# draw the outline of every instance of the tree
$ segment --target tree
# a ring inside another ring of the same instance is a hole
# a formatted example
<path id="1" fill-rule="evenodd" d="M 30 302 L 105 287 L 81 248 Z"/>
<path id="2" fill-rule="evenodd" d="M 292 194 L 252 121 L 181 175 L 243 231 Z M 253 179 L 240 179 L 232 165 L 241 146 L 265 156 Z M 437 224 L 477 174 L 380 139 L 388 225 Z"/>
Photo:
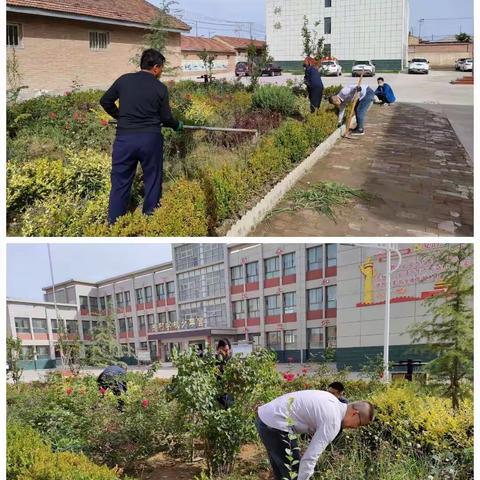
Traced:
<path id="1" fill-rule="evenodd" d="M 7 103 L 14 103 L 17 101 L 20 94 L 22 90 L 28 88 L 28 86 L 22 85 L 23 80 L 23 76 L 21 72 L 18 58 L 16 54 L 16 50 L 12 48 L 11 52 L 8 53 L 6 61 L 7 85 Z"/>
<path id="2" fill-rule="evenodd" d="M 430 261 L 442 268 L 442 277 L 445 287 L 442 292 L 426 300 L 427 308 L 432 317 L 413 326 L 409 331 L 415 343 L 427 343 L 426 347 L 437 357 L 427 365 L 428 371 L 440 380 L 449 382 L 446 393 L 451 399 L 453 410 L 458 410 L 462 396 L 462 381 L 472 379 L 473 373 L 473 312 L 472 308 L 473 290 L 473 246 L 469 244 L 451 244 L 437 249 L 429 255 Z"/>
<path id="3" fill-rule="evenodd" d="M 256 45 L 252 43 L 247 46 L 247 60 L 249 67 L 250 75 L 251 79 L 250 84 L 251 89 L 255 89 L 258 85 L 258 80 L 267 64 L 273 62 L 273 58 L 269 55 L 268 47 L 263 48 L 259 55 Z"/>
<path id="4" fill-rule="evenodd" d="M 7 377 L 11 379 L 13 382 L 15 384 L 19 382 L 23 373 L 23 369 L 20 367 L 19 363 L 21 358 L 22 348 L 22 340 L 18 338 L 16 339 L 10 336 L 11 337 L 7 337 L 7 362 L 9 367 Z"/>
<path id="5" fill-rule="evenodd" d="M 319 38 L 317 30 L 310 31 L 308 18 L 304 15 L 304 22 L 301 31 L 303 41 L 304 55 L 308 57 L 312 57 L 318 61 L 325 56 L 325 40 L 323 36 Z M 321 22 L 318 21 L 314 23 L 315 28 L 319 26 Z"/>
<path id="6" fill-rule="evenodd" d="M 455 36 L 457 41 L 459 42 L 466 43 L 471 43 L 471 36 L 466 33 L 462 32 Z"/>
<path id="7" fill-rule="evenodd" d="M 204 65 L 205 73 L 207 79 L 211 82 L 212 80 L 212 73 L 214 65 L 214 62 L 217 57 L 217 56 L 210 52 L 207 52 L 204 48 L 203 52 L 199 53 L 198 56 L 202 61 Z"/>
<path id="8" fill-rule="evenodd" d="M 80 340 L 77 334 L 74 338 L 70 338 L 64 327 L 60 323 L 58 331 L 58 338 L 57 343 L 60 353 L 63 369 L 68 368 L 73 375 L 77 376 L 85 362 L 85 358 L 82 354 Z"/>
<path id="9" fill-rule="evenodd" d="M 98 320 L 97 324 L 93 332 L 93 340 L 88 352 L 88 363 L 93 366 L 99 366 L 104 367 L 115 363 L 121 355 L 121 346 L 116 339 L 115 324 L 113 318 L 109 317 L 105 317 Z"/>

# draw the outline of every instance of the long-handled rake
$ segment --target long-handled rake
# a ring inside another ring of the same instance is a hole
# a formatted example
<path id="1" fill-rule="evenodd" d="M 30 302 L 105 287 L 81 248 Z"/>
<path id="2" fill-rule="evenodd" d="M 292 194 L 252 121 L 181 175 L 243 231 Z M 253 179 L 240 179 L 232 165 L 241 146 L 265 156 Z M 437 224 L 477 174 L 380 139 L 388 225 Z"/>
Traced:
<path id="1" fill-rule="evenodd" d="M 355 112 L 355 108 L 358 102 L 359 96 L 359 92 L 355 92 L 355 94 L 352 103 L 351 110 L 347 119 L 345 127 L 346 127 L 345 131 L 343 135 L 343 138 L 351 139 L 350 134 L 350 129 L 353 116 Z M 361 84 L 364 74 L 365 70 L 363 68 L 359 79 L 357 85 L 357 87 L 361 86 Z"/>

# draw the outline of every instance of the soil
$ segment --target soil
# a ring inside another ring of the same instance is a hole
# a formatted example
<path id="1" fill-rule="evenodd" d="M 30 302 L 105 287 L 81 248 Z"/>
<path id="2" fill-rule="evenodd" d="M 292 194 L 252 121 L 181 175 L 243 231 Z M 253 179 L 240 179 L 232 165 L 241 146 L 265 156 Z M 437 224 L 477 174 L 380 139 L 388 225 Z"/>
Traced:
<path id="1" fill-rule="evenodd" d="M 143 471 L 137 471 L 135 477 L 141 480 L 193 480 L 196 475 L 200 475 L 202 469 L 205 465 L 202 460 L 192 463 L 186 463 L 180 460 L 174 459 L 163 453 L 161 453 L 148 460 L 144 466 Z M 262 447 L 255 444 L 249 444 L 242 448 L 235 472 L 257 480 L 269 480 L 272 478 L 266 469 Z"/>

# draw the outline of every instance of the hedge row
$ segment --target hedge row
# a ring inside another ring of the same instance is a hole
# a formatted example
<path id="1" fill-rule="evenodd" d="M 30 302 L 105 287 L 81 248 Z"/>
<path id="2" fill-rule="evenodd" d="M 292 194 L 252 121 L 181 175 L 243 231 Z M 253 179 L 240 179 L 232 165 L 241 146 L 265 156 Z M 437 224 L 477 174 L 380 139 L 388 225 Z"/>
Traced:
<path id="1" fill-rule="evenodd" d="M 331 134 L 337 128 L 337 119 L 334 110 L 327 109 L 310 115 L 302 122 L 292 119 L 285 120 L 279 128 L 262 138 L 248 158 L 222 164 L 219 168 L 202 167 L 196 179 L 177 179 L 168 185 L 162 199 L 161 207 L 150 217 L 144 217 L 138 208 L 122 218 L 111 228 L 106 223 L 106 214 L 108 205 L 110 158 L 107 154 L 88 150 L 78 153 L 68 152 L 66 160 L 42 158 L 26 162 L 7 162 L 7 206 L 9 217 L 9 233 L 25 236 L 204 236 L 212 233 L 228 219 L 234 220 L 252 205 L 252 201 L 260 198 L 288 172 Z M 142 194 L 141 176 L 137 176 L 133 190 L 132 203 L 133 207 L 141 204 Z"/>
<path id="2" fill-rule="evenodd" d="M 56 453 L 52 452 L 50 445 L 41 438 L 39 434 L 29 427 L 16 423 L 9 423 L 7 425 L 7 479 L 12 480 L 119 480 L 128 480 L 128 478 L 121 475 L 120 471 L 103 466 L 94 465 L 85 455 L 66 452 Z"/>

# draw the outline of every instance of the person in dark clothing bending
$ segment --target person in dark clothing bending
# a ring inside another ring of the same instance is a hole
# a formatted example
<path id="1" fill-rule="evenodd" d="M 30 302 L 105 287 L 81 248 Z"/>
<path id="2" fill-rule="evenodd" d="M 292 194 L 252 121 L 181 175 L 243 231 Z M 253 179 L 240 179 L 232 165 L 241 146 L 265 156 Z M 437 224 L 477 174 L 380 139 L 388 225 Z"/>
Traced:
<path id="1" fill-rule="evenodd" d="M 97 379 L 97 383 L 100 389 L 107 390 L 111 390 L 116 397 L 121 397 L 122 394 L 127 392 L 127 385 L 125 377 L 126 373 L 125 369 L 117 365 L 112 365 L 105 368 L 101 373 Z M 122 399 L 118 398 L 118 409 L 123 410 L 124 403 Z"/>
<path id="2" fill-rule="evenodd" d="M 305 71 L 305 83 L 307 87 L 308 95 L 309 96 L 311 113 L 313 113 L 320 108 L 321 101 L 322 99 L 324 86 L 315 60 L 310 57 L 306 57 L 303 64 Z"/>
<path id="3" fill-rule="evenodd" d="M 224 372 L 225 366 L 231 357 L 231 342 L 226 338 L 219 340 L 217 345 L 216 358 L 218 369 L 219 370 L 218 379 L 220 380 Z M 227 393 L 223 393 L 218 399 L 219 403 L 227 410 L 233 403 L 233 397 Z"/>
<path id="4" fill-rule="evenodd" d="M 348 404 L 348 400 L 344 397 L 345 390 L 344 385 L 340 382 L 332 382 L 328 387 L 328 392 L 331 393 L 338 398 L 338 400 L 342 403 Z"/>
<path id="5" fill-rule="evenodd" d="M 100 103 L 104 110 L 117 121 L 117 130 L 112 155 L 111 187 L 108 216 L 109 223 L 112 224 L 127 211 L 132 185 L 139 161 L 143 171 L 145 193 L 144 197 L 143 214 L 150 215 L 159 206 L 161 197 L 163 160 L 163 138 L 160 127 L 169 127 L 176 131 L 183 131 L 183 123 L 173 118 L 170 108 L 168 88 L 158 80 L 161 76 L 166 59 L 158 50 L 148 49 L 141 54 L 141 71 L 123 75 L 117 79 L 101 98 Z M 115 104 L 119 100 L 119 107 Z"/>

